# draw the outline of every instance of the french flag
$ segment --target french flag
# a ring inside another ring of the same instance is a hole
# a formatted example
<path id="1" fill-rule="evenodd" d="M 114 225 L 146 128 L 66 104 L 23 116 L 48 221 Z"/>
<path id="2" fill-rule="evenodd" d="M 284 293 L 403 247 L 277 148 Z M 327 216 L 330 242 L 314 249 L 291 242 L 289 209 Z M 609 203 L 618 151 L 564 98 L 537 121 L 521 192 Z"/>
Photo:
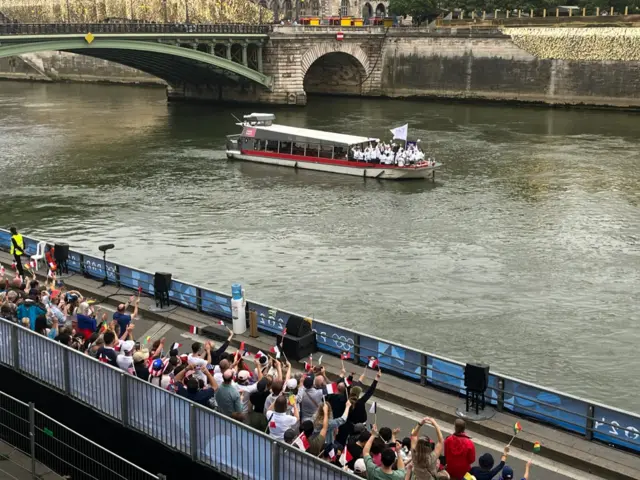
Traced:
<path id="1" fill-rule="evenodd" d="M 353 460 L 353 458 L 349 451 L 346 445 L 341 456 L 339 460 L 340 464 L 344 466 L 348 464 L 349 462 Z"/>
<path id="2" fill-rule="evenodd" d="M 310 445 L 308 440 L 305 434 L 301 432 L 300 436 L 295 439 L 291 444 L 299 448 L 300 450 L 307 451 Z"/>
<path id="3" fill-rule="evenodd" d="M 170 351 L 173 350 L 178 350 L 182 345 L 182 344 L 175 342 L 171 345 Z"/>
<path id="4" fill-rule="evenodd" d="M 325 395 L 330 395 L 338 393 L 338 387 L 337 383 L 333 382 L 334 383 L 328 384 L 326 385 L 324 389 L 325 391 Z"/>
<path id="5" fill-rule="evenodd" d="M 379 362 L 377 358 L 375 357 L 369 357 L 368 368 L 375 369 L 377 369 L 379 365 Z"/>

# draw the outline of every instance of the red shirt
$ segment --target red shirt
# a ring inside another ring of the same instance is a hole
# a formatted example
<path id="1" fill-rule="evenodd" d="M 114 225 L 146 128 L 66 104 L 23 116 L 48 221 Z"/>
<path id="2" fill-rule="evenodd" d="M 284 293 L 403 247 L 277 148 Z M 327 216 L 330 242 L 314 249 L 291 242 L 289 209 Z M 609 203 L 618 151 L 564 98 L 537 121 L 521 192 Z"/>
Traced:
<path id="1" fill-rule="evenodd" d="M 446 470 L 452 478 L 457 478 L 462 479 L 467 472 L 471 469 L 471 465 L 475 460 L 475 446 L 469 437 L 465 433 L 451 435 L 444 441 L 444 446 L 446 461 Z"/>

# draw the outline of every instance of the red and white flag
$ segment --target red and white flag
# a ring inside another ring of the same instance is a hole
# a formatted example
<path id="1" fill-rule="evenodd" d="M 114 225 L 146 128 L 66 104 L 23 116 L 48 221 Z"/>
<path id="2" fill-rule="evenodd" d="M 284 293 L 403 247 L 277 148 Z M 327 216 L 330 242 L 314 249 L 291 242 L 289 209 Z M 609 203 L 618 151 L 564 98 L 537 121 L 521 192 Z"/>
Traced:
<path id="1" fill-rule="evenodd" d="M 279 347 L 277 345 L 271 347 L 270 352 L 271 353 L 275 354 L 276 359 L 279 359 L 281 354 Z"/>
<path id="2" fill-rule="evenodd" d="M 372 369 L 377 369 L 379 365 L 379 362 L 377 358 L 375 357 L 369 357 L 368 367 Z"/>
<path id="3" fill-rule="evenodd" d="M 344 351 L 341 354 L 341 360 L 351 359 L 351 355 L 350 352 Z"/>
<path id="4" fill-rule="evenodd" d="M 350 382 L 348 378 L 344 378 L 344 383 L 346 387 L 350 387 L 352 383 Z"/>
<path id="5" fill-rule="evenodd" d="M 308 362 L 305 361 L 304 364 L 304 368 L 306 372 L 308 372 L 312 370 L 312 365 Z"/>
<path id="6" fill-rule="evenodd" d="M 194 334 L 198 334 L 199 332 L 199 328 L 195 326 L 190 326 L 189 329 L 189 333 Z"/>
<path id="7" fill-rule="evenodd" d="M 307 451 L 310 445 L 308 440 L 305 434 L 301 433 L 291 444 L 299 448 L 300 450 Z"/>
<path id="8" fill-rule="evenodd" d="M 339 460 L 340 464 L 344 466 L 350 462 L 353 458 L 349 451 L 346 445 L 341 456 Z"/>
<path id="9" fill-rule="evenodd" d="M 254 357 L 257 361 L 258 360 L 262 357 L 266 356 L 265 355 L 263 352 L 259 351 L 254 355 Z"/>
<path id="10" fill-rule="evenodd" d="M 338 393 L 338 387 L 337 383 L 333 382 L 334 383 L 327 384 L 325 387 L 325 393 L 326 395 L 330 395 Z"/>
<path id="11" fill-rule="evenodd" d="M 219 325 L 224 326 L 225 326 L 225 322 L 223 320 L 219 320 L 218 323 Z"/>
<path id="12" fill-rule="evenodd" d="M 171 345 L 170 351 L 174 350 L 178 350 L 182 345 L 182 344 L 175 342 Z"/>
<path id="13" fill-rule="evenodd" d="M 333 461 L 334 461 L 336 456 L 335 451 L 336 450 L 332 447 L 330 451 L 328 452 L 328 456 L 332 462 Z"/>

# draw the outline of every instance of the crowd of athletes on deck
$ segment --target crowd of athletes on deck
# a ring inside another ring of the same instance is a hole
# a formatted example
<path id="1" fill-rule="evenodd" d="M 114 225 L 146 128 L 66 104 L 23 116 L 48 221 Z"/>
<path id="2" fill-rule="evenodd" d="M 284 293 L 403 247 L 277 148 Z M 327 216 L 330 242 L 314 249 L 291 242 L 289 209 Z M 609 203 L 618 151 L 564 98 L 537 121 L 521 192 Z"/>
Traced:
<path id="1" fill-rule="evenodd" d="M 241 350 L 234 354 L 227 352 L 233 333 L 220 345 L 196 342 L 186 348 L 177 344 L 165 345 L 164 339 L 157 340 L 144 349 L 145 342 L 135 342 L 135 322 L 140 297 L 132 296 L 126 304 L 121 304 L 111 318 L 76 291 L 68 291 L 51 275 L 43 285 L 33 275 L 24 277 L 0 269 L 0 273 L 4 278 L 4 289 L 0 295 L 2 317 L 122 370 L 267 433 L 275 439 L 292 445 L 363 478 L 379 480 L 488 479 L 498 478 L 508 480 L 515 478 L 513 469 L 505 464 L 509 450 L 507 446 L 497 466 L 489 452 L 480 456 L 475 467 L 476 454 L 473 442 L 466 434 L 464 420 L 455 420 L 454 434 L 445 439 L 437 422 L 426 417 L 409 432 L 372 424 L 371 399 L 382 376 L 379 370 L 371 381 L 364 374 L 356 379 L 343 369 L 337 382 L 329 381 L 323 365 L 306 362 L 305 372 L 294 372 L 290 363 L 260 352 L 250 356 Z M 419 435 L 422 425 L 431 425 L 438 434 L 435 439 Z M 529 478 L 530 461 L 522 478 Z"/>
<path id="2" fill-rule="evenodd" d="M 431 158 L 425 159 L 425 154 L 416 143 L 409 143 L 404 147 L 390 143 L 378 142 L 380 143 L 370 144 L 363 148 L 356 146 L 352 148 L 349 154 L 349 159 L 355 161 L 362 161 L 367 163 L 403 166 L 414 165 L 425 163 L 429 165 L 435 164 L 435 160 Z"/>

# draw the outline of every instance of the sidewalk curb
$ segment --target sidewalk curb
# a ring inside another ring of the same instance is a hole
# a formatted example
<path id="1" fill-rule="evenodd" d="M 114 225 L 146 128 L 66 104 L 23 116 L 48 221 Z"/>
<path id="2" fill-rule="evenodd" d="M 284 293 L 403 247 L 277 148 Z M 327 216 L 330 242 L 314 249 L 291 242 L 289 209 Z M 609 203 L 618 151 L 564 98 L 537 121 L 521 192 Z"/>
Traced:
<path id="1" fill-rule="evenodd" d="M 639 475 L 633 476 L 617 471 L 613 471 L 605 465 L 598 463 L 599 457 L 595 457 L 593 462 L 574 457 L 561 449 L 546 445 L 539 455 L 545 458 L 606 479 L 615 480 L 637 480 Z M 405 392 L 382 384 L 376 388 L 375 396 L 391 402 L 400 407 L 408 408 L 451 424 L 460 417 L 447 410 L 412 399 Z M 222 327 L 213 323 L 217 317 L 210 316 L 213 321 L 209 324 L 196 320 L 188 322 L 178 318 L 171 318 L 171 312 L 154 312 L 141 305 L 140 310 L 141 316 L 146 320 L 163 322 L 188 332 L 190 326 L 207 327 L 215 331 L 202 334 L 216 340 L 226 340 L 228 331 Z M 105 297 L 101 303 L 116 306 L 123 302 L 113 296 L 129 297 L 133 292 L 126 287 L 119 287 L 124 293 L 111 293 L 98 287 L 91 289 L 72 283 L 75 276 L 98 282 L 93 278 L 77 273 L 70 277 L 61 279 L 68 289 L 79 290 L 86 298 Z M 491 427 L 483 423 L 466 420 L 470 433 L 479 434 L 505 444 L 511 439 L 511 433 Z M 231 345 L 237 348 L 243 340 L 248 351 L 254 353 L 266 347 L 260 344 L 260 339 L 272 337 L 261 333 L 258 338 L 251 337 L 247 334 L 239 335 L 232 340 Z M 514 439 L 512 445 L 527 451 L 533 451 L 533 441 L 519 436 Z M 329 377 L 333 380 L 339 378 L 339 371 L 332 366 L 324 364 Z M 292 360 L 292 367 L 297 370 L 304 371 L 303 363 Z M 47 279 L 38 272 L 36 274 L 39 280 Z M 109 284 L 108 289 L 119 289 Z M 347 369 L 356 365 L 349 362 Z M 554 429 L 543 423 L 545 428 Z M 609 448 L 602 443 L 601 448 Z M 144 299 L 152 298 L 145 294 Z M 11 266 L 0 261 L 6 267 Z M 597 442 L 593 446 L 600 446 Z M 225 321 L 225 326 L 230 323 Z M 526 419 L 533 422 L 536 420 Z"/>

